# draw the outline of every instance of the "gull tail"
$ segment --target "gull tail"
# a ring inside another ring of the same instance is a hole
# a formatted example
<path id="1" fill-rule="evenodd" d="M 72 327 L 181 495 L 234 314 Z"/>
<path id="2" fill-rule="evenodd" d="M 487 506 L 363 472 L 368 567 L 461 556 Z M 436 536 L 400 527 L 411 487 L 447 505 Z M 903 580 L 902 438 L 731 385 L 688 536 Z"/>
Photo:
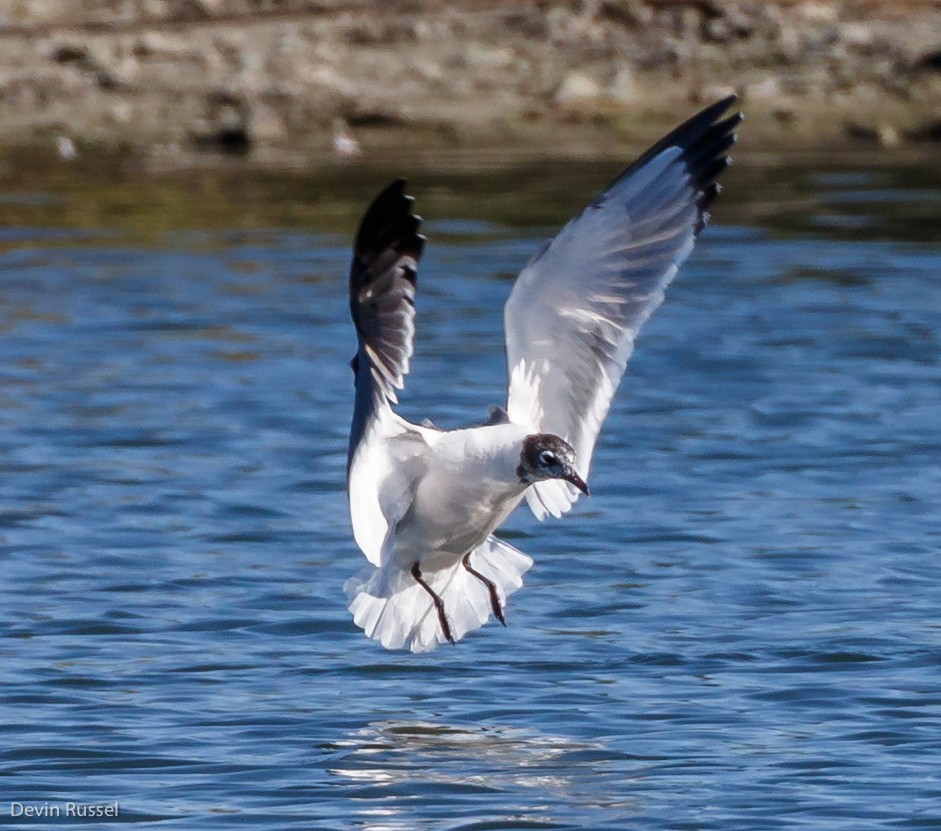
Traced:
<path id="1" fill-rule="evenodd" d="M 437 570 L 427 567 L 420 572 L 421 579 L 441 600 L 446 629 L 432 594 L 421 585 L 411 571 L 390 563 L 378 568 L 370 566 L 346 582 L 345 589 L 354 621 L 371 638 L 378 639 L 387 649 L 408 649 L 414 652 L 426 652 L 451 639 L 457 641 L 486 623 L 493 612 L 501 614 L 508 597 L 523 585 L 522 575 L 534 564 L 531 557 L 491 535 L 464 560 Z"/>

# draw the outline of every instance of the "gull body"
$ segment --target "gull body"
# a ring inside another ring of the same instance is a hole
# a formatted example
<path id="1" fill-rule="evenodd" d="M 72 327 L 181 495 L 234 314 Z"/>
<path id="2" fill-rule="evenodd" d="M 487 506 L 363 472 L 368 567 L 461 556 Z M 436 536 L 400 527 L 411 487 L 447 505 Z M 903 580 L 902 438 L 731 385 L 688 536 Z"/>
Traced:
<path id="1" fill-rule="evenodd" d="M 524 498 L 538 518 L 563 515 L 583 493 L 596 438 L 633 349 L 635 335 L 655 308 L 708 220 L 707 209 L 719 191 L 716 179 L 726 167 L 740 113 L 722 118 L 735 99 L 730 97 L 694 116 L 652 147 L 530 261 L 518 277 L 504 310 L 509 380 L 506 408 L 493 408 L 487 423 L 450 432 L 408 422 L 392 409 L 407 374 L 413 347 L 417 269 L 425 241 L 401 179 L 388 186 L 366 211 L 356 238 L 350 278 L 350 305 L 359 347 L 353 360 L 355 399 L 348 458 L 348 487 L 354 538 L 370 564 L 345 585 L 354 622 L 387 647 L 426 651 L 443 642 L 456 642 L 493 616 L 505 624 L 506 599 L 518 589 L 533 560 L 493 534 Z"/>
<path id="2" fill-rule="evenodd" d="M 418 559 L 425 570 L 442 567 L 476 548 L 503 522 L 522 500 L 526 487 L 516 474 L 522 442 L 526 436 L 526 429 L 512 424 L 449 431 L 433 436 L 423 457 L 426 472 L 416 483 L 413 499 L 395 537 L 394 554 L 400 565 L 410 567 Z"/>

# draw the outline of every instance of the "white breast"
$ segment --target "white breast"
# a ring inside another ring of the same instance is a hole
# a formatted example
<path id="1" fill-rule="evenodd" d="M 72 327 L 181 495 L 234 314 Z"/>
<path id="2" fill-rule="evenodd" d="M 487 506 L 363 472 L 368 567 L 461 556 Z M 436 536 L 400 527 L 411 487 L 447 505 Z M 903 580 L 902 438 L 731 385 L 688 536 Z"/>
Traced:
<path id="1" fill-rule="evenodd" d="M 395 558 L 404 565 L 419 560 L 433 566 L 435 561 L 452 562 L 477 546 L 498 526 L 521 501 L 526 486 L 520 483 L 516 471 L 525 430 L 515 425 L 498 425 L 442 433 L 426 457 L 428 467 L 418 486 L 413 504 L 396 529 Z"/>

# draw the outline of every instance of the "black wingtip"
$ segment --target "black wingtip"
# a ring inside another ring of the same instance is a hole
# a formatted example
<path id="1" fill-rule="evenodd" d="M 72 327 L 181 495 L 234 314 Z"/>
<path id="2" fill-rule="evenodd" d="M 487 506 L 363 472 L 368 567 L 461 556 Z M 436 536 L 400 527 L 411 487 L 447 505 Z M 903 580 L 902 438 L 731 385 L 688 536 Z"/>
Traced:
<path id="1" fill-rule="evenodd" d="M 404 192 L 408 181 L 401 177 L 394 180 L 376 196 L 363 216 L 354 243 L 355 254 L 366 265 L 380 252 L 389 247 L 418 259 L 422 254 L 425 238 L 419 232 L 422 220 L 410 210 L 415 199 Z"/>
<path id="2" fill-rule="evenodd" d="M 378 393 L 390 401 L 395 402 L 394 390 L 402 387 L 413 349 L 414 305 L 418 263 L 423 251 L 425 239 L 419 232 L 422 219 L 411 212 L 412 198 L 405 193 L 406 180 L 399 177 L 378 194 L 365 212 L 356 236 L 349 280 L 350 312 L 360 340 L 359 358 L 354 370 L 358 379 L 368 364 L 373 381 L 369 395 Z M 357 404 L 361 412 L 370 405 L 361 402 Z"/>
<path id="3" fill-rule="evenodd" d="M 682 158 L 689 169 L 692 182 L 702 194 L 699 202 L 701 210 L 705 210 L 718 192 L 711 189 L 717 178 L 728 165 L 729 160 L 728 153 L 737 141 L 735 130 L 744 119 L 743 113 L 738 112 L 725 116 L 729 109 L 738 102 L 737 95 L 731 94 L 708 106 L 682 123 L 655 144 L 624 170 L 612 186 L 624 179 L 669 148 L 679 148 L 682 152 Z M 702 215 L 696 225 L 701 229 L 705 223 Z"/>
<path id="4" fill-rule="evenodd" d="M 660 143 L 660 149 L 670 146 L 679 146 L 683 151 L 682 158 L 688 166 L 692 181 L 701 193 L 697 203 L 699 214 L 694 230 L 698 236 L 706 226 L 710 218 L 709 210 L 721 190 L 717 180 L 732 165 L 732 159 L 728 154 L 737 142 L 736 128 L 744 121 L 744 115 L 741 111 L 722 117 L 737 101 L 737 96 L 731 95 L 712 105 L 682 124 Z"/>

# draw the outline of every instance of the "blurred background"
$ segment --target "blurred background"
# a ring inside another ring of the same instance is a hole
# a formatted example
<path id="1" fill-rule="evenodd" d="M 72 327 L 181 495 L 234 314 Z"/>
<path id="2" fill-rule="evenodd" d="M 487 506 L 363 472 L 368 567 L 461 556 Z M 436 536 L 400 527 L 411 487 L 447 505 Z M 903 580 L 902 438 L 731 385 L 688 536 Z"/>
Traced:
<path id="1" fill-rule="evenodd" d="M 344 158 L 409 147 L 587 154 L 650 139 L 679 114 L 733 91 L 739 93 L 750 118 L 751 152 L 840 146 L 847 141 L 897 148 L 941 138 L 941 8 L 935 0 L 727 0 L 475 0 L 459 4 L 439 0 L 123 0 L 1 0 L 0 17 L 0 142 L 56 148 L 66 158 L 75 151 L 132 152 L 150 160 L 178 160 L 195 150 L 239 152 L 277 164 L 333 153 Z"/>

